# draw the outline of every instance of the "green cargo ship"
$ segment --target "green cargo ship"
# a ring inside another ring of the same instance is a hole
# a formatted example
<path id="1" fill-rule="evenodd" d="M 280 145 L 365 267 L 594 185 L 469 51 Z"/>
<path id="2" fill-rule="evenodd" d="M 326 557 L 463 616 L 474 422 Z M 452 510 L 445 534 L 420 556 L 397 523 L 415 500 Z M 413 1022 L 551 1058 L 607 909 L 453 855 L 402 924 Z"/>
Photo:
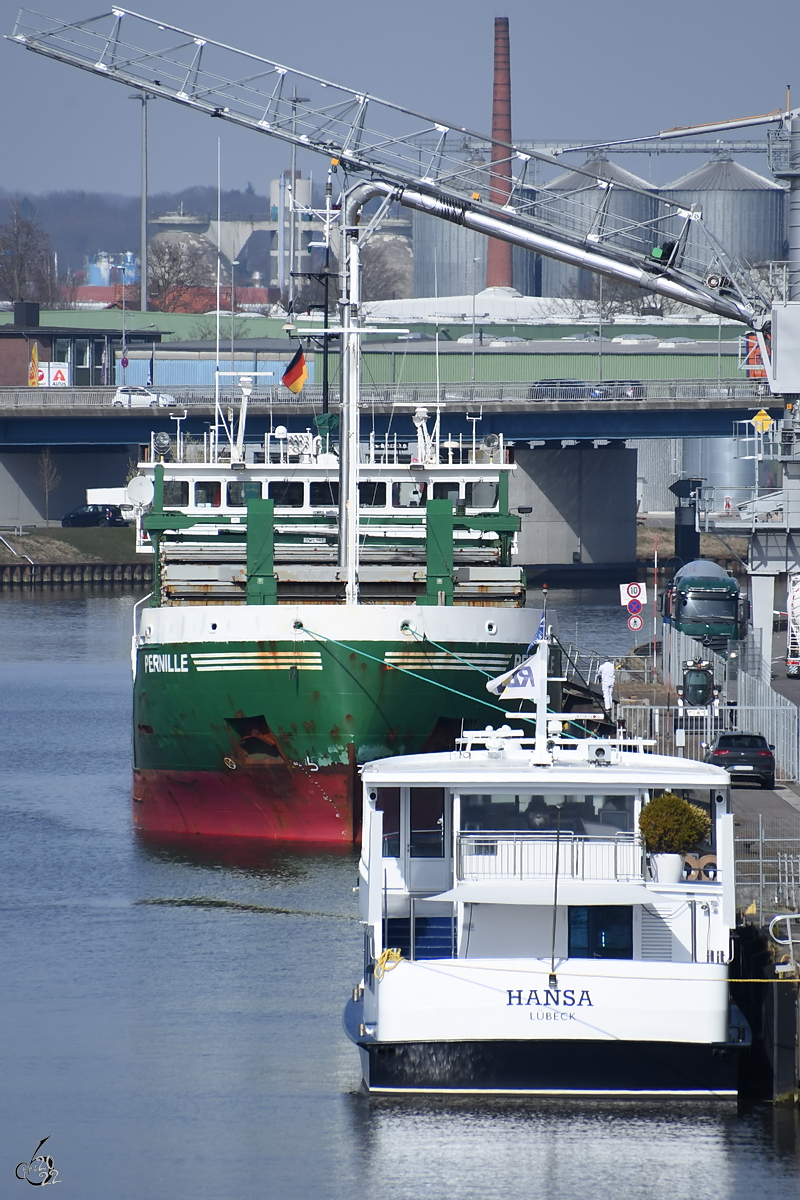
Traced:
<path id="1" fill-rule="evenodd" d="M 140 473 L 152 481 L 152 504 L 139 518 L 140 547 L 155 553 L 154 594 L 137 607 L 134 634 L 134 823 L 145 833 L 349 842 L 358 838 L 357 775 L 359 764 L 379 757 L 448 748 L 465 723 L 495 724 L 502 709 L 484 684 L 522 659 L 535 635 L 541 613 L 526 607 L 523 573 L 511 563 L 520 518 L 508 510 L 508 480 L 511 470 L 501 438 L 469 443 L 428 435 L 424 410 L 413 415 L 418 442 L 361 446 L 357 471 L 357 563 L 341 565 L 339 464 L 326 439 L 280 429 L 255 445 L 232 446 L 227 458 L 210 445 L 196 462 L 179 440 L 172 461 L 160 461 L 155 440 Z"/>

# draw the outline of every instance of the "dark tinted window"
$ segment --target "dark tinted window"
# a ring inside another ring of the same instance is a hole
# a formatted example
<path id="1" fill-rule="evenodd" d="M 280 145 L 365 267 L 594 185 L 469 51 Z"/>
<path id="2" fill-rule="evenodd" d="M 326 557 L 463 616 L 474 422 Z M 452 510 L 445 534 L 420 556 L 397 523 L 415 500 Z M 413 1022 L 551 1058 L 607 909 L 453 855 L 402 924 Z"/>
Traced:
<path id="1" fill-rule="evenodd" d="M 439 858 L 444 857 L 444 789 L 428 788 L 411 788 L 410 793 L 410 857 Z"/>
<path id="2" fill-rule="evenodd" d="M 221 485 L 219 481 L 203 481 L 195 484 L 195 505 L 201 507 L 219 507 L 221 503 Z"/>
<path id="3" fill-rule="evenodd" d="M 361 507 L 385 507 L 386 503 L 386 485 L 382 482 L 366 481 L 359 483 L 359 503 Z"/>
<path id="4" fill-rule="evenodd" d="M 744 749 L 767 750 L 769 747 L 765 738 L 757 735 L 728 735 L 720 737 L 717 744 L 717 748 L 724 749 Z"/>
<path id="5" fill-rule="evenodd" d="M 324 482 L 310 482 L 310 503 L 311 507 L 337 507 L 339 502 L 339 483 L 336 481 L 328 481 Z"/>
<path id="6" fill-rule="evenodd" d="M 578 907 L 570 906 L 569 911 L 569 958 L 602 958 L 633 959 L 632 908 L 623 906 L 604 906 Z"/>
<path id="7" fill-rule="evenodd" d="M 245 484 L 239 480 L 235 482 L 228 482 L 226 490 L 226 502 L 229 507 L 244 507 L 246 503 L 245 498 Z"/>
<path id="8" fill-rule="evenodd" d="M 304 485 L 302 481 L 274 480 L 269 482 L 268 489 L 268 498 L 273 500 L 276 506 L 283 507 L 302 507 L 304 503 Z"/>
<path id="9" fill-rule="evenodd" d="M 383 857 L 398 857 L 400 853 L 400 788 L 379 788 L 376 809 L 383 813 Z"/>
<path id="10" fill-rule="evenodd" d="M 456 502 L 459 500 L 459 490 L 457 481 L 449 482 L 435 482 L 433 485 L 433 498 L 449 500 Z"/>
<path id="11" fill-rule="evenodd" d="M 475 483 L 466 483 L 465 488 L 465 499 L 467 507 L 474 507 L 482 509 L 492 509 L 496 507 L 498 495 L 498 484 L 490 481 L 480 481 Z"/>
<path id="12" fill-rule="evenodd" d="M 188 505 L 189 499 L 189 483 L 184 481 L 164 480 L 164 505 L 167 507 L 184 507 Z"/>

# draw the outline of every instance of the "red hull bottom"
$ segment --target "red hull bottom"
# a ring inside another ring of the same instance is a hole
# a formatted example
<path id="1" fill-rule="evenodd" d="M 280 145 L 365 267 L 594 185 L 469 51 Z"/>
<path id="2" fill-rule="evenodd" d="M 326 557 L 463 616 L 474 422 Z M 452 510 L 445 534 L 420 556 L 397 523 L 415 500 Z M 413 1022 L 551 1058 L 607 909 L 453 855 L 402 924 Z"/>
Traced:
<path id="1" fill-rule="evenodd" d="M 313 770 L 301 766 L 272 770 L 239 768 L 235 772 L 133 770 L 133 823 L 144 834 L 196 835 L 263 839 L 272 841 L 353 843 L 358 833 L 353 820 L 355 770 L 344 765 Z"/>

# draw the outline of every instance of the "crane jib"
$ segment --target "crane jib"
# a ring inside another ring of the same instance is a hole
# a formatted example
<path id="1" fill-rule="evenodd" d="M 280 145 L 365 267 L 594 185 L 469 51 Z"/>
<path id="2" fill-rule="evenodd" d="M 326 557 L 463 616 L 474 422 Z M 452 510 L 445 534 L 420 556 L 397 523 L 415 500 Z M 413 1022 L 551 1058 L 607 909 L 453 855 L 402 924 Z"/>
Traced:
<path id="1" fill-rule="evenodd" d="M 538 150 L 517 147 L 317 77 L 116 6 L 111 11 L 73 24 L 23 8 L 9 39 L 34 52 L 122 84 L 327 156 L 348 172 L 371 175 L 380 195 L 395 194 L 401 204 L 465 227 L 747 325 L 757 325 L 771 306 L 743 264 L 731 260 L 703 223 L 701 213 L 637 187 L 601 178 L 586 166 L 569 168 L 581 185 L 566 191 L 534 179 L 528 169 L 531 159 L 560 168 L 562 160 Z M 636 220 L 613 203 L 615 194 L 635 191 L 653 214 Z M 491 163 L 475 167 L 473 146 L 492 147 Z M 493 198 L 501 171 L 504 185 L 503 203 Z M 506 195 L 511 168 L 511 193 Z"/>

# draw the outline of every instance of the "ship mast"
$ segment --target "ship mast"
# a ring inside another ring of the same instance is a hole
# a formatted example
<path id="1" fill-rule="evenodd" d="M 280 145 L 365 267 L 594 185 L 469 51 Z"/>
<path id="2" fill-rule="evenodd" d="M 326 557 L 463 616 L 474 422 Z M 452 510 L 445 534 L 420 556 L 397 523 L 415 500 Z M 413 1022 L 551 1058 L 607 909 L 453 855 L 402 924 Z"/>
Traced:
<path id="1" fill-rule="evenodd" d="M 342 348 L 342 397 L 339 448 L 339 566 L 346 578 L 345 604 L 358 605 L 358 530 L 359 498 L 358 486 L 360 445 L 359 408 L 361 365 L 361 332 L 359 325 L 360 258 L 357 226 L 348 222 L 348 213 L 354 211 L 355 222 L 359 211 L 344 203 L 342 207 L 343 235 L 341 306 Z"/>

